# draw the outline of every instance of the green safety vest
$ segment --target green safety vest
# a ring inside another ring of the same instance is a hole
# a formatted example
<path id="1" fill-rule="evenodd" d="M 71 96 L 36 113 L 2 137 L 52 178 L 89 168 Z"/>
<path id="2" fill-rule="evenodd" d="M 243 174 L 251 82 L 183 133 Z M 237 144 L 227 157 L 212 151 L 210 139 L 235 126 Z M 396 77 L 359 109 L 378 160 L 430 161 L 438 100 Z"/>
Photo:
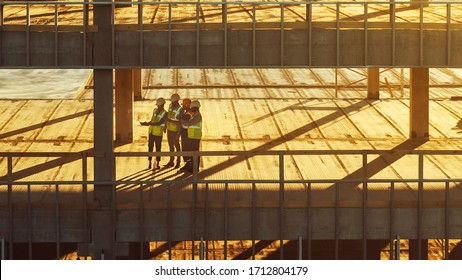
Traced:
<path id="1" fill-rule="evenodd" d="M 187 132 L 188 134 L 188 138 L 191 139 L 201 139 L 202 135 L 202 121 L 199 122 L 193 125 L 188 126 Z"/>
<path id="2" fill-rule="evenodd" d="M 174 132 L 178 131 L 179 125 L 179 124 L 170 121 L 179 121 L 178 118 L 181 108 L 181 106 L 178 106 L 178 107 L 174 109 L 171 104 L 169 106 L 167 118 L 168 118 L 167 123 L 167 129 L 170 131 L 174 131 Z"/>
<path id="3" fill-rule="evenodd" d="M 159 125 L 153 125 L 149 126 L 148 133 L 149 134 L 151 134 L 155 136 L 162 136 L 165 127 L 165 123 L 163 123 Z M 164 110 L 157 114 L 157 109 L 158 108 L 154 109 L 152 117 L 150 122 L 153 123 L 154 123 L 158 122 L 162 120 L 166 113 L 166 111 Z"/>

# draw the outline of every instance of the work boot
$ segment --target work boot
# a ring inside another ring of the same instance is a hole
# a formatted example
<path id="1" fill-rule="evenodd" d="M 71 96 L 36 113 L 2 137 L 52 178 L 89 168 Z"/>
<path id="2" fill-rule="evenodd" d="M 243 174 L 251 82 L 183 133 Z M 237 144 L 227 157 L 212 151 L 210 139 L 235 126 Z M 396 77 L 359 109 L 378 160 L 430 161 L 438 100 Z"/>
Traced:
<path id="1" fill-rule="evenodd" d="M 160 169 L 160 165 L 158 161 L 153 169 L 156 170 Z"/>
<path id="2" fill-rule="evenodd" d="M 173 167 L 174 166 L 174 162 L 173 161 L 169 161 L 168 163 L 164 165 L 164 167 L 169 168 L 169 167 Z"/>

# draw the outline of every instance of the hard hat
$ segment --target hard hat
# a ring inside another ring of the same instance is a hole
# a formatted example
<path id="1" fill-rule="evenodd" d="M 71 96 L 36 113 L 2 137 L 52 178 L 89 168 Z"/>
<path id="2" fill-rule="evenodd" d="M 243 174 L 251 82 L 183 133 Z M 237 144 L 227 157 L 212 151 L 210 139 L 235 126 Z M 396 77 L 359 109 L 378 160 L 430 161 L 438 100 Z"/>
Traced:
<path id="1" fill-rule="evenodd" d="M 201 106 L 199 101 L 195 100 L 196 101 L 192 101 L 190 107 L 193 108 L 200 108 L 200 106 Z"/>
<path id="2" fill-rule="evenodd" d="M 179 94 L 176 94 L 176 93 L 172 95 L 170 99 L 171 102 L 175 102 L 179 100 L 180 100 L 180 98 Z"/>
<path id="3" fill-rule="evenodd" d="M 165 103 L 165 99 L 161 97 L 162 98 L 158 98 L 156 104 L 156 105 L 160 106 L 158 105 L 164 105 Z"/>
<path id="4" fill-rule="evenodd" d="M 185 105 L 190 105 L 191 104 L 191 100 L 188 98 L 184 98 L 182 102 L 183 107 Z"/>

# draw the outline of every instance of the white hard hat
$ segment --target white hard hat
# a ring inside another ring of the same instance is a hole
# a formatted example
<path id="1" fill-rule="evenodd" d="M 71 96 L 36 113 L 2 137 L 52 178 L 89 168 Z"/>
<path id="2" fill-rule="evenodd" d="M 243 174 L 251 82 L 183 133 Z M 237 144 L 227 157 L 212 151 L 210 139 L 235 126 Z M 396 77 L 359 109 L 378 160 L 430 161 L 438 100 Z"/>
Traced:
<path id="1" fill-rule="evenodd" d="M 156 104 L 159 105 L 164 105 L 165 103 L 165 99 L 161 97 L 162 98 L 158 98 Z"/>
<path id="2" fill-rule="evenodd" d="M 180 98 L 179 94 L 176 94 L 176 93 L 172 95 L 170 99 L 171 102 L 175 102 L 179 100 L 180 100 Z"/>
<path id="3" fill-rule="evenodd" d="M 195 100 L 191 102 L 190 108 L 200 108 L 201 105 L 199 101 Z"/>

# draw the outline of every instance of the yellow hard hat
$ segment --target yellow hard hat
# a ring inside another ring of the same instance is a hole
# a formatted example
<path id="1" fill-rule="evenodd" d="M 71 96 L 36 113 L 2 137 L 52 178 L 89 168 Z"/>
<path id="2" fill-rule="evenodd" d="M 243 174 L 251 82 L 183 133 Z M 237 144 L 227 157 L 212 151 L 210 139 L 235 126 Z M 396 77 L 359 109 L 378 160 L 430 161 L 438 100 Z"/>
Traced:
<path id="1" fill-rule="evenodd" d="M 180 100 L 180 98 L 179 94 L 176 94 L 176 93 L 172 95 L 170 99 L 171 102 L 175 102 L 179 100 Z"/>
<path id="2" fill-rule="evenodd" d="M 160 106 L 158 105 L 164 105 L 165 103 L 165 99 L 161 97 L 157 99 L 156 104 L 156 105 Z"/>

